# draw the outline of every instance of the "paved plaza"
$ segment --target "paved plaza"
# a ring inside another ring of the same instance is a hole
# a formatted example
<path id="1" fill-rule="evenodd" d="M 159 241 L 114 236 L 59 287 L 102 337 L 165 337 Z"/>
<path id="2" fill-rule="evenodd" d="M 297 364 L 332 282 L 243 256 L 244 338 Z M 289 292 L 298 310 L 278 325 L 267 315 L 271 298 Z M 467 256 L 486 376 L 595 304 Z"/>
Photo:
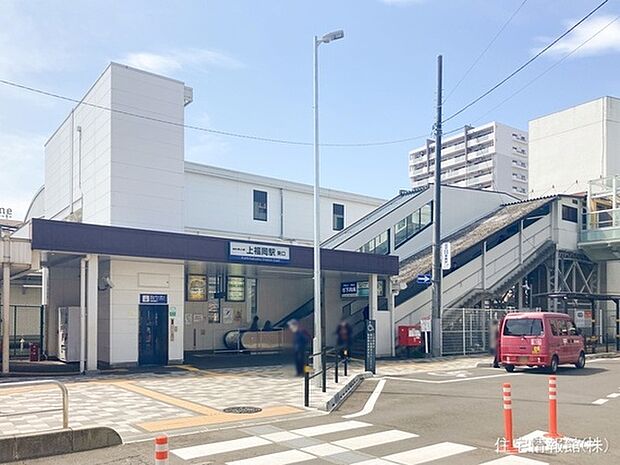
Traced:
<path id="1" fill-rule="evenodd" d="M 110 426 L 126 441 L 138 440 L 163 431 L 171 434 L 213 428 L 266 418 L 314 415 L 319 406 L 324 403 L 356 375 L 363 372 L 363 362 L 352 361 L 348 379 L 342 376 L 338 384 L 333 383 L 333 372 L 328 379 L 328 392 L 324 394 L 313 382 L 311 389 L 311 409 L 303 408 L 303 379 L 294 377 L 290 367 L 280 366 L 211 369 L 203 370 L 188 366 L 170 372 L 105 374 L 85 377 L 68 377 L 56 378 L 66 383 L 69 393 L 69 413 L 70 427 Z M 9 387 L 14 380 L 7 379 L 0 390 L 0 436 L 49 430 L 61 427 L 61 397 L 59 389 L 52 385 L 29 387 Z M 378 361 L 378 375 L 401 375 L 438 369 L 455 370 L 471 367 L 487 359 L 472 358 L 427 362 L 404 360 Z M 223 412 L 227 407 L 248 406 L 261 408 L 259 413 L 239 415 Z"/>

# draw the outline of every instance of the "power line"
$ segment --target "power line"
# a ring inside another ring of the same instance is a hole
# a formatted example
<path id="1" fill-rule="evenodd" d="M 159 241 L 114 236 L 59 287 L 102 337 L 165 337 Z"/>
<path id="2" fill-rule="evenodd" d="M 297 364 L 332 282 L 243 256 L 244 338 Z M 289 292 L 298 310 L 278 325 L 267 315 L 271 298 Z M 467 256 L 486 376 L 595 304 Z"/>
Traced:
<path id="1" fill-rule="evenodd" d="M 485 113 L 474 122 L 474 124 L 484 119 L 488 115 L 500 107 L 520 93 L 536 81 L 541 78 L 555 68 L 588 43 L 599 35 L 619 19 L 620 19 L 620 14 L 583 42 L 566 54 L 561 58 L 523 86 Z"/>
<path id="2" fill-rule="evenodd" d="M 443 122 L 449 121 L 465 111 L 501 86 L 528 66 L 562 39 L 569 34 L 584 22 L 607 3 L 610 0 L 605 0 L 596 7 L 574 25 L 546 46 L 535 55 L 503 79 L 488 90 L 476 98 L 456 112 L 446 118 Z"/>
<path id="3" fill-rule="evenodd" d="M 445 98 L 443 102 L 444 104 L 450 97 L 459 87 L 466 78 L 502 33 L 527 2 L 529 0 L 523 0 L 522 2 L 500 28 L 488 44 L 472 63 L 463 75 L 452 89 Z"/>
<path id="4" fill-rule="evenodd" d="M 176 122 L 172 121 L 135 113 L 88 102 L 63 95 L 29 86 L 11 81 L 0 79 L 0 83 L 12 87 L 53 98 L 73 103 L 124 115 L 173 126 L 222 136 L 288 145 L 303 146 L 313 146 L 312 142 L 267 137 L 221 130 Z M 377 141 L 354 143 L 322 143 L 321 146 L 328 147 L 370 147 L 391 145 L 414 141 L 426 138 L 428 134 L 420 134 L 420 135 L 398 139 L 381 141 Z"/>

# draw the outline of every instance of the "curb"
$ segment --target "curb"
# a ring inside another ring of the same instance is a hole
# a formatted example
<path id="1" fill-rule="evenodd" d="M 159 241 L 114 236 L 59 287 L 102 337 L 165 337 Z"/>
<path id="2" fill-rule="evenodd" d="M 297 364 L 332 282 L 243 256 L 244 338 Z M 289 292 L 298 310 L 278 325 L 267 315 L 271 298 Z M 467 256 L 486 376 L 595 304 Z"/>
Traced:
<path id="1" fill-rule="evenodd" d="M 608 358 L 620 358 L 620 353 L 612 352 L 605 352 L 601 353 L 586 354 L 587 360 L 592 360 Z M 490 362 L 480 362 L 476 364 L 476 368 L 488 367 L 492 367 L 494 363 Z"/>
<path id="2" fill-rule="evenodd" d="M 93 427 L 91 428 L 71 428 L 49 432 L 0 437 L 0 463 L 10 462 L 65 454 L 121 445 L 122 441 L 118 433 L 110 427 Z"/>
<path id="3" fill-rule="evenodd" d="M 321 404 L 318 408 L 325 411 L 330 412 L 338 407 L 349 395 L 353 393 L 362 381 L 373 376 L 372 372 L 364 372 L 356 375 L 350 380 L 338 391 L 328 400 L 324 404 Z"/>

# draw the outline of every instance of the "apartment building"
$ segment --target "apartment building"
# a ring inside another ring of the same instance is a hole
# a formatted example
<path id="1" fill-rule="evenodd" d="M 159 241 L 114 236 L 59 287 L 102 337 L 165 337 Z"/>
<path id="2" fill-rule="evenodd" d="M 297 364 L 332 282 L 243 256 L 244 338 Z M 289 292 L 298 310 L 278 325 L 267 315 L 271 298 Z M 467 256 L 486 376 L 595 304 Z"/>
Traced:
<path id="1" fill-rule="evenodd" d="M 442 144 L 442 183 L 455 186 L 506 192 L 520 198 L 528 198 L 528 132 L 495 122 L 491 122 L 477 127 L 465 126 L 462 131 L 444 138 Z M 429 139 L 424 145 L 409 152 L 409 176 L 413 188 L 423 187 L 434 181 L 435 145 L 434 141 Z"/>

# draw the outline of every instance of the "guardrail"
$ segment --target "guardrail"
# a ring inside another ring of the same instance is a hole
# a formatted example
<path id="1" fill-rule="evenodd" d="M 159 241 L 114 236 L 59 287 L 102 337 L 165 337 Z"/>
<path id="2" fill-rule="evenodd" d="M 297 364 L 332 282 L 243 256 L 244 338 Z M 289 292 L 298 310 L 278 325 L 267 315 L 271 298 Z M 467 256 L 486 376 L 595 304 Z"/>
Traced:
<path id="1" fill-rule="evenodd" d="M 62 398 L 62 408 L 56 409 L 47 409 L 36 411 L 23 412 L 4 414 L 0 414 L 0 418 L 4 417 L 15 416 L 28 415 L 40 413 L 45 413 L 49 412 L 62 411 L 62 429 L 67 429 L 69 422 L 69 395 L 66 386 L 61 382 L 54 380 L 38 380 L 34 381 L 30 381 L 7 383 L 0 383 L 0 388 L 10 388 L 41 385 L 55 385 L 61 390 Z"/>
<path id="2" fill-rule="evenodd" d="M 326 392 L 327 386 L 327 372 L 332 369 L 334 369 L 334 381 L 337 385 L 339 382 L 339 366 L 342 360 L 344 376 L 348 376 L 348 361 L 349 363 L 348 351 L 345 349 L 342 356 L 337 348 L 325 348 L 320 352 L 308 355 L 307 355 L 304 367 L 304 406 L 309 408 L 310 402 L 310 380 L 320 375 L 322 377 L 321 382 L 321 388 L 322 392 Z M 320 356 L 322 369 L 311 374 L 312 369 L 308 361 L 315 356 Z M 327 355 L 333 355 L 333 362 L 331 366 L 326 363 Z"/>

